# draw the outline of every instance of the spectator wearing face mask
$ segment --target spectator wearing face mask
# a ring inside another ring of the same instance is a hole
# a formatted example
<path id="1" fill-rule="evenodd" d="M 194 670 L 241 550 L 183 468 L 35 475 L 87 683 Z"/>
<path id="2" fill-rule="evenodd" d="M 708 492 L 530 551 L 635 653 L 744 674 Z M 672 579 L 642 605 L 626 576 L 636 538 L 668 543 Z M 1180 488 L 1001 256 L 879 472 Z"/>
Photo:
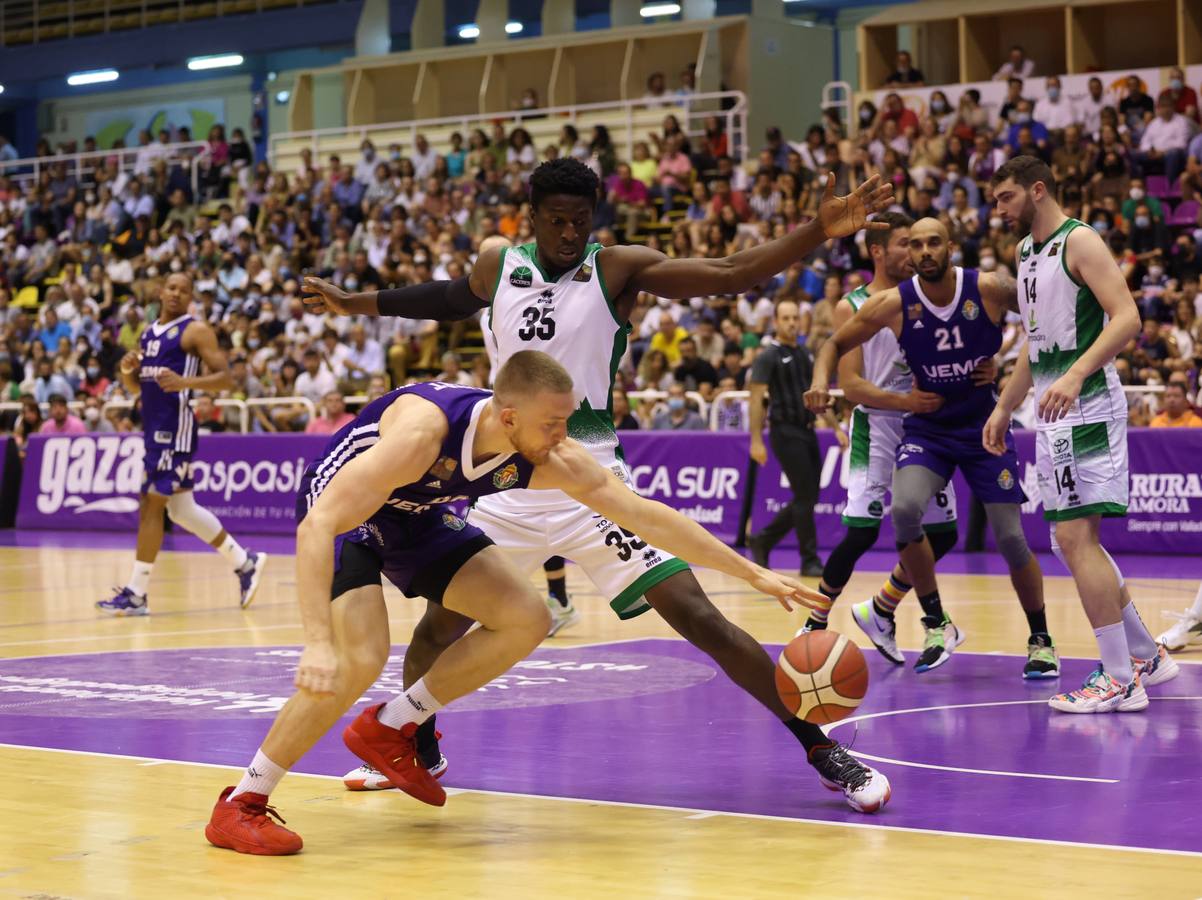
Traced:
<path id="1" fill-rule="evenodd" d="M 886 80 L 886 87 L 903 86 L 921 87 L 926 83 L 922 71 L 913 67 L 911 53 L 905 49 L 897 52 L 896 61 L 897 67 Z"/>
<path id="2" fill-rule="evenodd" d="M 1164 218 L 1163 208 L 1159 199 L 1147 196 L 1143 178 L 1131 178 L 1128 197 L 1123 203 L 1121 209 L 1122 217 L 1129 223 L 1134 223 L 1137 207 L 1144 206 L 1147 210 L 1149 215 L 1153 221 L 1163 222 Z"/>
<path id="3" fill-rule="evenodd" d="M 1185 85 L 1185 73 L 1180 67 L 1174 66 L 1169 72 L 1168 86 L 1161 91 L 1157 99 L 1158 103 L 1166 100 L 1172 103 L 1176 112 L 1191 119 L 1195 122 L 1199 122 L 1198 96 L 1194 89 Z"/>
<path id="4" fill-rule="evenodd" d="M 103 372 L 99 360 L 94 357 L 88 357 L 84 365 L 84 377 L 78 388 L 90 397 L 103 398 L 107 396 L 112 382 Z"/>
<path id="5" fill-rule="evenodd" d="M 1050 136 L 1047 125 L 1035 119 L 1033 111 L 1034 107 L 1030 100 L 1023 99 L 1018 102 L 1013 124 L 1008 128 L 1006 142 L 1015 153 L 1019 152 L 1021 143 L 1020 138 L 1023 129 L 1029 129 L 1031 138 L 1039 148 L 1041 152 L 1048 146 Z"/>
<path id="6" fill-rule="evenodd" d="M 1144 174 L 1164 174 L 1172 184 L 1178 181 L 1185 166 L 1186 151 L 1192 135 L 1193 125 L 1190 120 L 1175 111 L 1171 98 L 1162 97 L 1158 102 L 1156 117 L 1148 121 L 1139 143 L 1139 151 L 1134 155 Z"/>
<path id="7" fill-rule="evenodd" d="M 1046 96 L 1036 103 L 1033 112 L 1035 121 L 1043 123 L 1051 131 L 1062 131 L 1080 120 L 1072 101 L 1063 95 L 1060 79 L 1054 76 L 1046 80 Z"/>
<path id="8" fill-rule="evenodd" d="M 1140 281 L 1139 296 L 1139 303 L 1142 313 L 1145 317 L 1159 321 L 1165 318 L 1168 309 L 1165 299 L 1168 279 L 1158 249 L 1148 262 L 1146 270 Z"/>
<path id="9" fill-rule="evenodd" d="M 668 390 L 668 397 L 665 404 L 666 410 L 656 415 L 653 421 L 652 430 L 676 430 L 701 431 L 706 430 L 706 424 L 697 412 L 688 407 L 684 387 L 679 384 L 672 384 Z"/>
<path id="10" fill-rule="evenodd" d="M 1202 274 L 1202 256 L 1198 253 L 1196 240 L 1192 234 L 1182 233 L 1176 239 L 1174 252 L 1169 264 L 1169 271 L 1172 277 L 1182 284 L 1191 279 L 1197 281 Z"/>
<path id="11" fill-rule="evenodd" d="M 994 81 L 1004 81 L 1014 77 L 1023 78 L 1029 78 L 1034 74 L 1035 66 L 1034 61 L 1027 57 L 1023 47 L 1019 45 L 1013 45 L 1010 50 L 1006 60 L 993 76 Z"/>

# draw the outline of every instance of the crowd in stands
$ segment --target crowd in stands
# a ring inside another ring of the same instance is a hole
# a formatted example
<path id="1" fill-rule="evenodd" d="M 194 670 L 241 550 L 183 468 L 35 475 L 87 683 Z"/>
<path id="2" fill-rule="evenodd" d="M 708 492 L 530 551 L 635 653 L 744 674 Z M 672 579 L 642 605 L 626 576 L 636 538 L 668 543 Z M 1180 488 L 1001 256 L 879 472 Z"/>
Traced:
<path id="1" fill-rule="evenodd" d="M 897 94 L 858 106 L 850 133 L 830 114 L 800 135 L 769 128 L 762 145 L 736 160 L 719 116 L 706 117 L 691 134 L 672 113 L 627 156 L 601 125 L 584 135 L 565 119 L 557 143 L 536 147 L 519 121 L 454 135 L 447 146 L 376 146 L 365 138 L 355 159 L 315 159 L 306 151 L 297 165 L 281 171 L 254 157 L 241 131 L 212 128 L 196 191 L 173 146 L 190 135 L 142 133 L 133 167 L 94 162 L 77 178 L 66 165 L 44 165 L 36 181 L 0 161 L 0 402 L 23 402 L 21 412 L 0 412 L 0 427 L 23 437 L 35 431 L 130 430 L 139 427 L 138 408 L 108 403 L 123 398 L 116 365 L 158 313 L 157 288 L 170 272 L 189 271 L 195 282 L 194 314 L 211 323 L 230 358 L 235 385 L 226 398 L 303 397 L 313 403 L 250 408 L 253 430 L 332 432 L 348 417 L 347 398 L 370 397 L 413 379 L 434 378 L 486 386 L 490 374 L 476 323 L 338 318 L 314 312 L 302 303 L 300 279 L 312 271 L 352 292 L 457 277 L 470 270 L 480 240 L 499 233 L 519 244 L 531 241 L 527 181 L 539 161 L 573 155 L 602 178 L 594 241 L 644 243 L 674 257 L 721 257 L 786 233 L 814 217 L 827 176 L 842 194 L 875 172 L 894 185 L 900 211 L 942 219 L 956 242 L 953 262 L 987 270 L 1012 265 L 1016 240 L 991 208 L 989 177 L 1009 155 L 1031 152 L 1052 164 L 1062 206 L 1105 237 L 1144 315 L 1143 332 L 1119 358 L 1120 377 L 1130 384 L 1181 384 L 1182 393 L 1131 397 L 1132 423 L 1190 424 L 1202 349 L 1201 230 L 1202 153 L 1197 96 L 1174 69 L 1172 86 L 1154 99 L 1134 75 L 1121 95 L 1108 94 L 1096 78 L 1082 102 L 1064 97 L 1054 76 L 1038 104 L 1024 97 L 1024 81 L 1011 76 L 1006 104 L 994 111 L 968 90 L 955 108 L 936 90 L 926 110 L 908 108 Z M 803 340 L 815 351 L 830 334 L 838 298 L 872 276 L 862 236 L 829 243 L 769 281 L 739 296 L 700 296 L 685 302 L 641 296 L 613 402 L 618 428 L 699 429 L 712 426 L 696 409 L 696 395 L 719 406 L 711 421 L 722 430 L 747 428 L 746 402 L 723 394 L 743 389 L 751 362 L 771 333 L 774 303 L 788 297 L 801 306 Z M 236 428 L 237 415 L 206 395 L 197 403 L 202 432 Z M 922 83 L 906 53 L 898 60 L 897 84 Z M 1021 330 L 1010 321 L 1003 353 L 1011 365 Z M 649 83 L 648 97 L 669 96 L 661 76 Z M 637 402 L 627 393 L 665 391 L 661 400 Z M 1016 56 L 1012 70 L 1027 72 L 1029 60 Z"/>

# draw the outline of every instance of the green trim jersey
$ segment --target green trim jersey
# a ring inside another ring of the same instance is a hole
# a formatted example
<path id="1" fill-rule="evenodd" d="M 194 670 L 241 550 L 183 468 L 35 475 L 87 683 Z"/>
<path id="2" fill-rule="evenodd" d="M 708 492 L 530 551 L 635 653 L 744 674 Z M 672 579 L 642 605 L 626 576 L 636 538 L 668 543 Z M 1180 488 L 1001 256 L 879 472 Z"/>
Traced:
<path id="1" fill-rule="evenodd" d="M 909 366 L 900 348 L 896 337 L 890 329 L 882 329 L 861 346 L 865 379 L 884 391 L 902 394 L 908 393 L 913 387 L 913 377 Z M 870 296 L 865 284 L 848 293 L 845 298 L 851 305 L 857 313 Z M 869 415 L 885 415 L 899 417 L 904 415 L 903 411 L 884 410 L 861 406 Z"/>
<path id="2" fill-rule="evenodd" d="M 578 408 L 569 421 L 569 435 L 590 449 L 599 462 L 609 466 L 621 452 L 612 423 L 612 392 L 617 369 L 626 348 L 629 325 L 620 321 L 596 261 L 601 244 L 589 244 L 581 262 L 552 282 L 540 268 L 534 243 L 503 250 L 487 322 L 486 347 L 496 354 L 492 361 L 495 370 L 514 353 L 527 349 L 545 352 L 565 367 L 573 379 Z"/>
<path id="3" fill-rule="evenodd" d="M 1028 337 L 1028 352 L 1033 376 L 1036 406 L 1050 386 L 1097 340 L 1108 319 L 1093 292 L 1071 274 L 1066 256 L 1068 235 L 1077 227 L 1086 227 L 1081 221 L 1069 218 L 1043 242 L 1036 244 L 1030 234 L 1019 243 L 1018 278 L 1018 297 L 1025 331 Z M 1064 417 L 1054 423 L 1036 422 L 1038 431 L 1127 418 L 1127 404 L 1114 364 L 1111 360 L 1084 380 L 1079 398 Z"/>

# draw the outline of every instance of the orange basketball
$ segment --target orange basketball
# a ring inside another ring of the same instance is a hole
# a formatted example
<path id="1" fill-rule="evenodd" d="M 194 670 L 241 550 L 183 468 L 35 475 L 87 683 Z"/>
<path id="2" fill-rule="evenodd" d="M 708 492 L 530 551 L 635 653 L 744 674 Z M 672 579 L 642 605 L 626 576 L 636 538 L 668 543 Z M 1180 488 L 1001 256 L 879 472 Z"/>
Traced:
<path id="1" fill-rule="evenodd" d="M 828 629 L 798 635 L 783 650 L 776 665 L 775 680 L 779 696 L 787 709 L 797 717 L 819 725 L 829 724 L 851 715 L 862 702 L 868 688 L 868 669 L 861 650 L 845 636 Z"/>

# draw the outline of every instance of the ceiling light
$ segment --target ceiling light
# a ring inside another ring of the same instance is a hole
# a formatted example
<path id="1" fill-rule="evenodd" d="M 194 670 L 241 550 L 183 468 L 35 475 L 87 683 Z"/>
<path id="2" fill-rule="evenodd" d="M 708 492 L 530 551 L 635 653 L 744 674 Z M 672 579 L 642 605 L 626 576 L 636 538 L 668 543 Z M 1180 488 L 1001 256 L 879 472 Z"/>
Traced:
<path id="1" fill-rule="evenodd" d="M 505 26 L 505 32 L 508 34 L 516 34 L 521 33 L 524 29 L 523 23 L 516 21 L 509 21 Z"/>
<path id="2" fill-rule="evenodd" d="M 650 18 L 678 14 L 681 10 L 681 4 L 673 2 L 665 2 L 663 3 L 653 3 L 645 5 L 640 9 L 640 15 L 645 18 Z"/>
<path id="3" fill-rule="evenodd" d="M 479 27 L 474 24 L 459 26 L 458 35 L 461 39 L 473 39 L 479 37 L 480 33 Z"/>
<path id="4" fill-rule="evenodd" d="M 188 69 L 195 71 L 238 66 L 242 65 L 244 59 L 242 55 L 234 53 L 198 57 L 189 59 L 187 63 Z"/>
<path id="5" fill-rule="evenodd" d="M 113 69 L 97 70 L 73 73 L 67 77 L 67 83 L 71 86 L 80 86 L 113 81 L 117 80 L 119 76 L 118 70 Z"/>

